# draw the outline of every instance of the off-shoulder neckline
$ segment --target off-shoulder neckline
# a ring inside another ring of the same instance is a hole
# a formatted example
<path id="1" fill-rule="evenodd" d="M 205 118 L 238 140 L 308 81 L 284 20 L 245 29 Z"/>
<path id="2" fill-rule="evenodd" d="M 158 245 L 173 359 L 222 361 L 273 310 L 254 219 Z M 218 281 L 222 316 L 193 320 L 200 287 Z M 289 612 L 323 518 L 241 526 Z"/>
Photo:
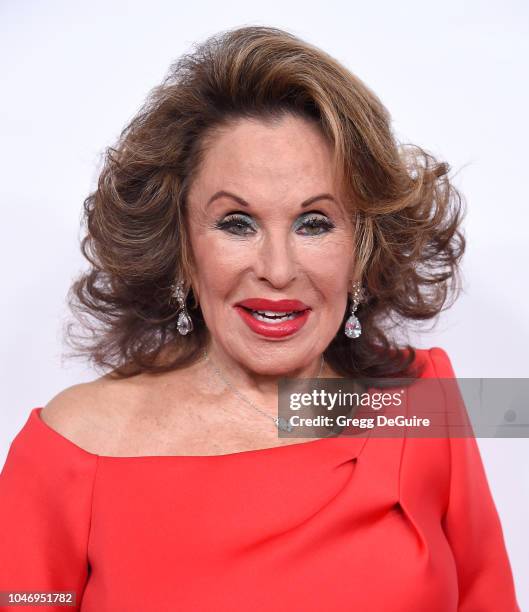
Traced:
<path id="1" fill-rule="evenodd" d="M 347 440 L 351 445 L 355 441 L 361 441 L 357 437 L 351 436 L 339 436 L 323 438 L 319 438 L 304 442 L 287 444 L 270 447 L 212 455 L 146 455 L 116 456 L 93 453 L 81 447 L 54 429 L 43 420 L 40 415 L 43 406 L 33 407 L 30 413 L 29 422 L 42 432 L 57 439 L 66 444 L 80 453 L 93 458 L 97 458 L 103 460 L 148 460 L 161 459 L 168 460 L 172 459 L 191 460 L 199 460 L 229 458 L 233 458 L 247 456 L 256 456 L 274 453 L 284 452 L 288 449 L 295 450 L 303 450 L 299 447 L 310 449 L 325 445 L 333 440 L 336 442 Z M 366 439 L 360 438 L 363 442 Z"/>
<path id="2" fill-rule="evenodd" d="M 371 434 L 371 429 L 363 435 L 340 435 L 335 437 L 319 438 L 305 442 L 293 443 L 264 448 L 213 455 L 156 455 L 116 456 L 104 455 L 93 453 L 79 446 L 55 430 L 42 420 L 40 413 L 44 406 L 37 406 L 32 409 L 27 422 L 28 426 L 58 441 L 86 457 L 104 460 L 131 461 L 163 459 L 168 460 L 219 460 L 223 459 L 264 456 L 281 456 L 296 451 L 307 449 L 329 448 L 333 446 L 343 448 L 354 457 L 358 458 Z M 453 377 L 449 359 L 444 349 L 437 347 L 426 349 L 415 348 L 416 356 L 431 361 L 434 369 L 434 376 L 439 377 L 438 369 L 433 362 L 432 354 L 439 353 L 443 363 Z"/>

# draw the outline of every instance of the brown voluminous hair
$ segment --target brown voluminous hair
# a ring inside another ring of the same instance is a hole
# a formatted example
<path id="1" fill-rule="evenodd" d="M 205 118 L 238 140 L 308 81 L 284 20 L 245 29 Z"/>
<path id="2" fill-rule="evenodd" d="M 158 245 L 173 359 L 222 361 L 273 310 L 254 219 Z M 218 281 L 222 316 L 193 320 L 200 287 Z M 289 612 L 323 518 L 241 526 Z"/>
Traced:
<path id="1" fill-rule="evenodd" d="M 186 222 L 187 195 L 212 135 L 236 119 L 276 120 L 288 112 L 315 122 L 332 145 L 336 172 L 347 196 L 345 202 L 354 221 L 356 274 L 367 294 L 356 313 L 364 329 L 360 337 L 351 341 L 342 331 L 349 310 L 324 356 L 335 371 L 346 377 L 391 377 L 417 374 L 414 348 L 400 345 L 390 334 L 395 325 L 405 329 L 408 323 L 432 319 L 454 301 L 460 289 L 459 262 L 466 244 L 460 227 L 464 201 L 448 176 L 451 167 L 416 145 L 398 143 L 392 132 L 389 113 L 375 94 L 358 78 L 328 54 L 285 31 L 273 27 L 253 26 L 229 30 L 213 36 L 176 61 L 161 84 L 152 90 L 143 106 L 122 132 L 116 144 L 106 150 L 96 189 L 83 201 L 86 232 L 80 247 L 91 267 L 76 278 L 68 295 L 68 304 L 89 336 L 76 332 L 73 321 L 65 326 L 66 342 L 76 350 L 69 356 L 87 356 L 96 368 L 111 368 L 111 376 L 126 377 L 143 372 L 164 372 L 188 365 L 200 357 L 209 333 L 190 285 L 186 304 L 195 330 L 182 337 L 175 328 L 179 311 L 171 296 L 171 286 L 177 278 L 189 279 L 192 262 Z"/>

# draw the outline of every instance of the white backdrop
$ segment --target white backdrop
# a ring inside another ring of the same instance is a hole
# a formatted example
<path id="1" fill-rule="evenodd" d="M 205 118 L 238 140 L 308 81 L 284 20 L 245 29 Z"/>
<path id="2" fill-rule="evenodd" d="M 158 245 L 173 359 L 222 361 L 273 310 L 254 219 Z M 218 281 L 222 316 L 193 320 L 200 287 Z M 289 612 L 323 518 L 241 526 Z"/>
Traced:
<path id="1" fill-rule="evenodd" d="M 412 335 L 416 347 L 442 346 L 448 353 L 458 377 L 529 377 L 529 331 L 527 273 L 528 194 L 527 188 L 529 8 L 525 1 L 445 0 L 442 4 L 420 0 L 349 2 L 269 1 L 252 5 L 241 0 L 203 1 L 184 8 L 184 3 L 154 0 L 148 2 L 96 0 L 87 3 L 59 1 L 5 0 L 0 5 L 0 52 L 2 71 L 0 170 L 2 301 L 0 460 L 3 465 L 10 441 L 23 425 L 33 407 L 45 405 L 62 388 L 97 377 L 85 364 L 61 361 L 61 326 L 66 314 L 65 297 L 72 278 L 86 265 L 79 252 L 81 202 L 95 185 L 101 154 L 139 107 L 148 91 L 163 78 L 171 61 L 191 49 L 191 44 L 221 30 L 243 25 L 270 25 L 285 28 L 327 51 L 351 69 L 375 91 L 390 110 L 399 139 L 421 145 L 450 163 L 469 205 L 465 226 L 469 245 L 464 263 L 465 292 L 452 308 L 442 314 L 436 328 Z M 503 527 L 522 609 L 529 609 L 528 517 L 529 503 L 529 439 L 478 439 Z"/>

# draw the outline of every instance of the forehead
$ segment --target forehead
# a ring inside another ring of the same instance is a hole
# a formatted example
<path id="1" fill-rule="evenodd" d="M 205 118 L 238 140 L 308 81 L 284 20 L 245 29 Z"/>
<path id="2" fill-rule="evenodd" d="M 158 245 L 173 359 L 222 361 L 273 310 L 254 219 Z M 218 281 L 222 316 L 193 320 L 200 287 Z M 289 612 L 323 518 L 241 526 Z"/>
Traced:
<path id="1" fill-rule="evenodd" d="M 240 119 L 217 130 L 208 137 L 202 163 L 196 176 L 192 190 L 203 195 L 222 189 L 242 191 L 241 197 L 277 198 L 283 196 L 309 197 L 314 190 L 333 191 L 334 183 L 332 157 L 332 147 L 316 125 L 306 119 L 286 115 L 276 122 L 247 119 Z"/>

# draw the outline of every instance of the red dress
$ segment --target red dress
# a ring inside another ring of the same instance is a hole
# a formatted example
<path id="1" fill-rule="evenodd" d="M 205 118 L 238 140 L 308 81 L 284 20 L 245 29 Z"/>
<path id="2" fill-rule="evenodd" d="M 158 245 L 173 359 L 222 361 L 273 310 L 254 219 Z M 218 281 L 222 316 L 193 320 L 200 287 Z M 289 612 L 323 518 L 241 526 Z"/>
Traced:
<path id="1" fill-rule="evenodd" d="M 10 447 L 0 479 L 0 591 L 76 591 L 76 609 L 85 612 L 299 612 L 451 612 L 519 612 L 502 530 L 475 439 L 337 437 L 215 456 L 165 456 L 111 457 L 88 453 L 40 420 L 41 408 L 34 408 Z M 423 377 L 454 377 L 450 361 L 442 348 L 416 351 L 428 363 Z M 13 606 L 1 610 L 60 610 L 66 608 Z"/>

